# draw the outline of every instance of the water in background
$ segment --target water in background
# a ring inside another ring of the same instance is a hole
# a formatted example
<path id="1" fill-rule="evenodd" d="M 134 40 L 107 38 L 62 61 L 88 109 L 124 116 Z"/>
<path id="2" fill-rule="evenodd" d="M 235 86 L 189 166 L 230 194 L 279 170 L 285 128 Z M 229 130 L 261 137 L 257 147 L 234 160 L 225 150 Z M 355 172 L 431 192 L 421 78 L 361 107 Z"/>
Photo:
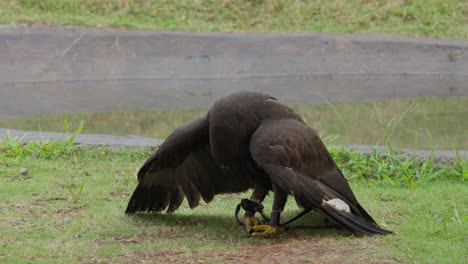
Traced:
<path id="1" fill-rule="evenodd" d="M 318 130 L 321 135 L 333 144 L 378 144 L 383 145 L 388 142 L 397 147 L 406 148 L 464 150 L 468 150 L 468 97 L 455 97 L 439 98 L 420 98 L 365 102 L 342 102 L 330 104 L 294 104 L 290 106 L 300 113 L 308 124 Z M 86 124 L 83 133 L 111 134 L 116 135 L 137 135 L 161 138 L 165 137 L 177 127 L 189 121 L 206 113 L 206 109 L 186 110 L 138 110 L 73 114 L 58 114 L 0 119 L 0 127 L 27 130 L 36 130 L 60 132 L 74 130 L 83 119 Z M 64 120 L 68 121 L 69 127 L 64 129 Z"/>

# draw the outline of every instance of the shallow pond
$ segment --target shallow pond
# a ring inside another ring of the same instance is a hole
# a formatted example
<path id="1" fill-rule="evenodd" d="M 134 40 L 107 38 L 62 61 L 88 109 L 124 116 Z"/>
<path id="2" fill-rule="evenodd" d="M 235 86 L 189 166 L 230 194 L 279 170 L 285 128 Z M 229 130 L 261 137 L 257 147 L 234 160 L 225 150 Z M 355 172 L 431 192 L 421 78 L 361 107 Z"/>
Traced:
<path id="1" fill-rule="evenodd" d="M 294 104 L 290 106 L 302 115 L 308 124 L 318 130 L 328 143 L 337 144 L 385 144 L 389 142 L 395 146 L 405 148 L 468 150 L 468 97 L 460 97 L 438 98 L 420 98 L 366 102 L 342 102 L 330 104 Z M 76 128 L 81 120 L 85 120 L 85 128 L 83 133 L 92 133 L 122 135 L 139 135 L 160 138 L 164 138 L 176 127 L 206 113 L 206 109 L 194 110 L 136 110 L 92 113 L 43 115 L 28 117 L 20 117 L 5 119 L 0 119 L 0 127 L 29 130 L 36 130 L 62 132 L 66 130 L 70 131 Z M 64 129 L 64 120 L 68 121 L 69 127 Z"/>

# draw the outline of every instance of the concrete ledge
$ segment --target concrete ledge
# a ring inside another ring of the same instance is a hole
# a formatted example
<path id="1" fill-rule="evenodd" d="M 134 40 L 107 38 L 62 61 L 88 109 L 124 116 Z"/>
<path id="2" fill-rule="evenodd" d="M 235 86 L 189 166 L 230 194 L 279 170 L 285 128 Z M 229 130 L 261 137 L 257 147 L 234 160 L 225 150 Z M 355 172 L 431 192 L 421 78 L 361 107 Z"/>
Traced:
<path id="1" fill-rule="evenodd" d="M 138 136 L 117 136 L 90 134 L 77 134 L 74 143 L 93 146 L 105 145 L 113 149 L 116 149 L 124 147 L 156 147 L 162 143 L 162 140 Z M 0 139 L 4 139 L 8 136 L 19 139 L 24 143 L 26 143 L 32 140 L 37 141 L 52 141 L 65 140 L 72 135 L 69 133 L 64 133 L 42 132 L 7 129 L 0 129 Z M 439 162 L 456 158 L 457 156 L 463 159 L 468 159 L 468 151 L 460 151 L 456 152 L 452 151 L 439 150 L 433 152 L 434 160 Z M 351 145 L 345 145 L 344 149 L 353 149 L 360 153 L 367 154 L 372 153 L 374 148 L 380 152 L 385 152 L 387 147 L 381 146 Z M 407 155 L 414 158 L 423 159 L 429 157 L 432 152 L 423 150 L 398 149 L 402 155 Z"/>
<path id="2" fill-rule="evenodd" d="M 105 145 L 115 149 L 123 147 L 154 147 L 160 145 L 162 141 L 146 137 L 136 136 L 131 135 L 127 136 L 100 135 L 96 134 L 77 134 L 74 141 L 77 144 L 93 146 Z M 28 131 L 9 129 L 0 129 L 0 139 L 4 139 L 9 136 L 9 137 L 19 139 L 25 144 L 31 141 L 59 141 L 68 139 L 72 133 L 39 132 L 35 131 Z"/>
<path id="3" fill-rule="evenodd" d="M 237 90 L 252 90 L 272 94 L 287 102 L 305 102 L 312 103 L 328 101 L 385 99 L 420 96 L 468 96 L 468 40 L 442 40 L 371 34 L 255 33 L 210 33 L 114 30 L 81 28 L 62 28 L 15 26 L 0 27 L 0 117 L 70 112 L 87 112 L 129 109 L 194 108 L 207 108 L 218 98 Z"/>

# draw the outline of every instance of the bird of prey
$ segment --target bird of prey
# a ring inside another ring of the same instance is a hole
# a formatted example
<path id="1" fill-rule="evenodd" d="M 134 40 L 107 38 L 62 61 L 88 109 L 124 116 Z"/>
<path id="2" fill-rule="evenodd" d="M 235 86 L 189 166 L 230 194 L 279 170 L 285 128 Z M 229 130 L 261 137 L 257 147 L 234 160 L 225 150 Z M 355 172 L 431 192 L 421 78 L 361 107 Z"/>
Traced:
<path id="1" fill-rule="evenodd" d="M 138 184 L 128 204 L 126 213 L 131 214 L 139 211 L 148 212 L 175 211 L 186 198 L 190 207 L 195 208 L 202 198 L 208 204 L 216 194 L 243 192 L 253 188 L 251 200 L 260 204 L 271 190 L 274 195 L 270 222 L 260 225 L 252 212 L 246 212 L 243 219 L 246 229 L 254 236 L 268 236 L 284 232 L 284 227 L 280 225 L 280 216 L 285 206 L 288 196 L 292 195 L 300 207 L 316 211 L 338 225 L 355 233 L 366 234 L 387 234 L 392 232 L 380 228 L 372 218 L 358 202 L 349 185 L 315 130 L 304 123 L 298 114 L 269 95 L 253 92 L 245 91 L 229 95 L 216 101 L 206 115 L 176 129 L 146 161 L 138 172 Z"/>

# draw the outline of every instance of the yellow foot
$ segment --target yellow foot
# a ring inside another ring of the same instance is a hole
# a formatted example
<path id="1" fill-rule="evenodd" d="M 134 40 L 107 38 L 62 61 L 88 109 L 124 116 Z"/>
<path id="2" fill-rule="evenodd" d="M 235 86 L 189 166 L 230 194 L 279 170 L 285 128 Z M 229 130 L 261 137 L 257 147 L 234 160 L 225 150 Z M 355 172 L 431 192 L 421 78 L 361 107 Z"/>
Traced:
<path id="1" fill-rule="evenodd" d="M 258 223 L 257 217 L 253 216 L 250 217 L 244 216 L 243 220 L 247 231 L 248 232 L 250 233 L 254 226 L 256 226 Z"/>
<path id="2" fill-rule="evenodd" d="M 285 232 L 285 228 L 283 227 L 272 225 L 255 225 L 252 230 L 252 231 L 248 232 L 254 237 L 269 237 L 275 235 L 280 234 Z"/>

